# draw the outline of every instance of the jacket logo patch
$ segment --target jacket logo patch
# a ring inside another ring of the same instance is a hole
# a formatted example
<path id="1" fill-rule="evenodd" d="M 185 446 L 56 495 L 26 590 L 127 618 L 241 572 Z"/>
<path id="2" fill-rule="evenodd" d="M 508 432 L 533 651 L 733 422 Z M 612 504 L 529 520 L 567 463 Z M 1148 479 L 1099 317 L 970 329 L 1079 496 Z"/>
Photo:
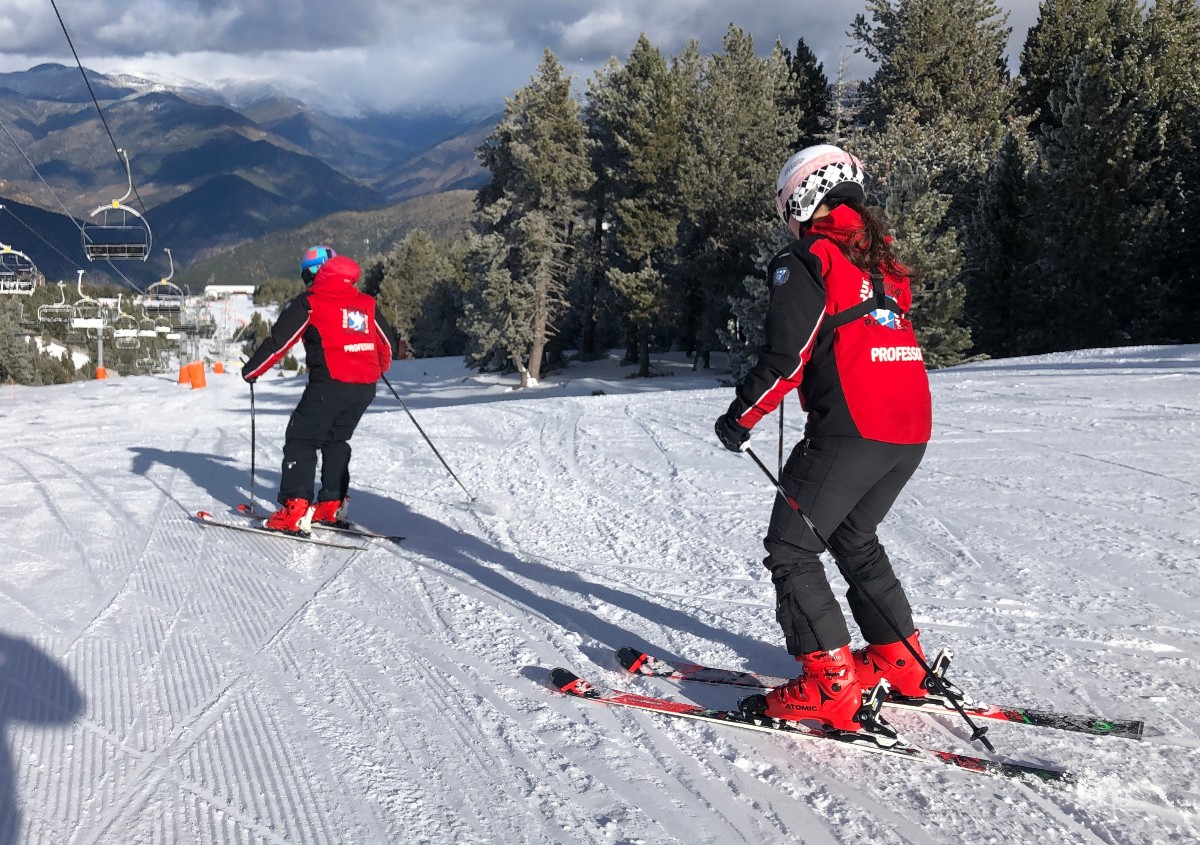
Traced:
<path id="1" fill-rule="evenodd" d="M 772 282 L 774 286 L 781 286 L 787 281 L 790 276 L 790 270 L 786 267 L 779 267 L 774 272 L 772 278 Z"/>
<path id="2" fill-rule="evenodd" d="M 369 321 L 367 315 L 360 311 L 343 309 L 343 328 L 353 332 L 369 333 Z"/>
<path id="3" fill-rule="evenodd" d="M 892 329 L 898 329 L 902 328 L 902 322 L 898 315 L 894 312 L 886 309 L 878 309 L 871 312 L 869 316 L 877 323 L 884 327 Z"/>

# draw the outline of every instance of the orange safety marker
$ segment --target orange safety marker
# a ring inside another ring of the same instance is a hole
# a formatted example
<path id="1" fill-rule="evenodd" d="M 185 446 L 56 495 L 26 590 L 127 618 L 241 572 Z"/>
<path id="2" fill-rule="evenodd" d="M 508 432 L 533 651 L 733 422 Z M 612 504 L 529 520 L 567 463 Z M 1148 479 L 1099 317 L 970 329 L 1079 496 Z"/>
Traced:
<path id="1" fill-rule="evenodd" d="M 191 372 L 188 364 L 185 363 L 180 366 L 177 384 L 186 384 L 190 386 L 192 383 L 191 376 Z"/>
<path id="2" fill-rule="evenodd" d="M 108 378 L 107 369 L 104 367 L 97 367 L 95 376 L 96 380 L 104 380 Z"/>
<path id="3" fill-rule="evenodd" d="M 224 374 L 225 370 L 223 362 L 218 361 L 213 364 L 213 372 L 216 374 Z"/>
<path id="4" fill-rule="evenodd" d="M 205 370 L 203 361 L 195 361 L 188 364 L 190 373 L 192 390 L 206 387 L 206 383 Z"/>

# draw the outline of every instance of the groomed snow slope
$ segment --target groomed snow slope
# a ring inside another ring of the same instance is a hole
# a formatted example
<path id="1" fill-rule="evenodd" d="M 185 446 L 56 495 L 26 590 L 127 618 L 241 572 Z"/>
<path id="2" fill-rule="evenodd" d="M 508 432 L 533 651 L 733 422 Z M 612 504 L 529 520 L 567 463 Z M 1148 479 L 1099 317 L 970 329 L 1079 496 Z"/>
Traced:
<path id="1" fill-rule="evenodd" d="M 210 375 L 206 390 L 190 390 L 163 376 L 0 392 L 0 739 L 0 844 L 301 843 L 641 843 L 915 843 L 1180 843 L 1200 841 L 1200 584 L 1200 346 L 1096 351 L 977 364 L 934 373 L 935 436 L 924 464 L 883 527 L 884 540 L 911 596 L 927 648 L 954 647 L 958 683 L 986 701 L 1146 719 L 1151 735 L 1141 743 L 998 725 L 989 734 L 1003 758 L 1065 765 L 1081 775 L 1074 786 L 1031 785 L 567 700 L 545 686 L 546 670 L 561 664 L 610 685 L 714 705 L 732 704 L 736 691 L 628 679 L 616 671 L 610 649 L 628 644 L 691 660 L 786 675 L 794 670 L 782 647 L 760 543 L 774 492 L 748 459 L 721 450 L 711 432 L 732 391 L 668 358 L 656 363 L 666 377 L 636 381 L 610 361 L 575 367 L 533 391 L 515 392 L 452 361 L 398 361 L 388 377 L 479 504 L 472 507 L 384 386 L 355 437 L 353 517 L 367 526 L 408 535 L 401 547 L 375 541 L 356 553 L 199 526 L 190 515 L 201 508 L 223 516 L 250 488 L 249 389 L 235 376 Z M 304 379 L 267 379 L 257 385 L 257 497 L 273 499 L 284 426 Z M 977 754 L 959 721 L 898 714 L 892 720 L 912 740 Z M 757 452 L 775 465 L 774 417 L 754 437 Z M 798 440 L 799 406 L 788 400 L 789 441 Z"/>

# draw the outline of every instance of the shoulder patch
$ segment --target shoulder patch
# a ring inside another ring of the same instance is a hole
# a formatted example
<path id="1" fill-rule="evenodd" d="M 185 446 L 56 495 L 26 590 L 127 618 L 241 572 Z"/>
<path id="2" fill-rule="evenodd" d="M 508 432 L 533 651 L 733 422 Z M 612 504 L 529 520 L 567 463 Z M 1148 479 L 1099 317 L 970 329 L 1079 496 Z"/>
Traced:
<path id="1" fill-rule="evenodd" d="M 775 286 L 781 286 L 787 281 L 790 276 L 790 271 L 788 267 L 784 266 L 780 266 L 775 269 L 772 276 L 772 284 Z"/>

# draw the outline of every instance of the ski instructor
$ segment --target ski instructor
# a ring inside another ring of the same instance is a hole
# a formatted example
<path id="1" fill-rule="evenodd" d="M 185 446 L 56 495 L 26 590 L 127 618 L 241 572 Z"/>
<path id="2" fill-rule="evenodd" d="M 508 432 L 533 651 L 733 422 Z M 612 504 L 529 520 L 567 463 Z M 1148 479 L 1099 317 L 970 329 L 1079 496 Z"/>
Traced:
<path id="1" fill-rule="evenodd" d="M 754 426 L 796 388 L 807 416 L 804 438 L 792 451 L 782 471 L 781 484 L 824 537 L 853 583 L 847 594 L 849 607 L 867 646 L 852 653 L 850 632 L 821 562 L 822 543 L 783 498 L 777 495 L 764 544 L 777 598 L 776 613 L 788 650 L 804 669 L 796 679 L 767 693 L 766 715 L 782 719 L 816 719 L 834 728 L 857 730 L 862 691 L 884 677 L 899 695 L 922 697 L 925 672 L 880 613 L 853 585 L 868 591 L 911 645 L 922 655 L 908 599 L 877 536 L 877 528 L 922 460 L 931 432 L 931 398 L 921 350 L 909 319 L 911 273 L 894 257 L 886 229 L 876 210 L 867 208 L 862 163 L 835 145 L 819 145 L 800 150 L 785 163 L 777 183 L 777 209 L 796 241 L 776 255 L 768 269 L 770 300 L 765 322 L 766 343 L 756 363 L 736 388 L 736 398 L 715 424 L 718 439 L 731 451 L 742 451 Z"/>
<path id="2" fill-rule="evenodd" d="M 337 524 L 345 519 L 351 452 L 349 441 L 360 419 L 375 397 L 376 385 L 395 354 L 397 336 L 380 314 L 375 298 L 356 289 L 361 270 L 356 262 L 325 246 L 312 246 L 304 255 L 300 272 L 307 289 L 288 302 L 268 335 L 243 366 L 242 378 L 252 384 L 279 361 L 296 342 L 303 340 L 309 381 L 287 425 L 278 502 L 283 506 L 263 523 L 265 528 L 282 532 L 307 534 L 311 523 Z M 321 487 L 313 501 L 318 451 L 321 456 Z"/>

